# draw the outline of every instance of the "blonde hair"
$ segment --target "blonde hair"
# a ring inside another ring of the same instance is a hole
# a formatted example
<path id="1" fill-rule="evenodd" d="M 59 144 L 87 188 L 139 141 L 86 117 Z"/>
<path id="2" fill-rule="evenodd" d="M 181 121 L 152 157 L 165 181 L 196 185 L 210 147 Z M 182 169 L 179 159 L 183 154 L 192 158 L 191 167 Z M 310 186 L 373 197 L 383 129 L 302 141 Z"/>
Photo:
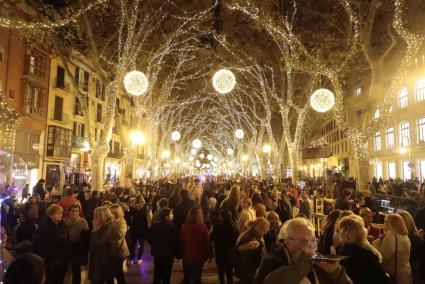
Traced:
<path id="1" fill-rule="evenodd" d="M 124 212 L 122 207 L 118 204 L 114 204 L 110 207 L 111 211 L 110 211 L 115 218 L 118 219 L 124 218 Z"/>
<path id="2" fill-rule="evenodd" d="M 416 235 L 418 234 L 418 230 L 412 216 L 409 212 L 402 210 L 403 211 L 399 211 L 398 213 L 402 218 L 405 224 L 408 234 L 409 235 Z"/>
<path id="3" fill-rule="evenodd" d="M 358 244 L 364 244 L 367 240 L 367 231 L 364 225 L 364 222 L 362 218 L 356 215 L 350 215 L 343 218 L 339 220 L 337 224 L 338 232 L 338 237 L 341 244 L 351 243 Z"/>
<path id="4" fill-rule="evenodd" d="M 256 232 L 260 231 L 258 229 L 262 226 L 267 226 L 268 228 L 270 224 L 269 222 L 266 218 L 262 217 L 259 217 L 255 219 L 247 222 L 246 226 L 247 228 L 255 230 Z"/>
<path id="5" fill-rule="evenodd" d="M 407 235 L 408 233 L 408 231 L 402 217 L 400 215 L 396 214 L 390 214 L 386 216 L 384 220 L 384 223 L 388 224 L 389 228 L 389 231 L 395 233 L 403 235 Z"/>
<path id="6" fill-rule="evenodd" d="M 312 232 L 316 232 L 313 225 L 308 219 L 300 217 L 296 217 L 285 222 L 282 227 L 278 235 L 278 240 L 282 240 L 286 239 L 290 235 L 291 235 L 295 228 L 299 228 L 301 227 L 310 229 Z"/>
<path id="7" fill-rule="evenodd" d="M 63 208 L 60 206 L 56 204 L 51 204 L 46 210 L 45 214 L 49 217 L 57 213 L 57 212 L 61 212 L 61 213 L 63 212 Z"/>
<path id="8" fill-rule="evenodd" d="M 274 220 L 275 222 L 273 222 L 278 224 L 280 223 L 279 215 L 274 211 L 269 211 L 268 213 L 267 211 L 266 218 L 269 223 L 272 223 Z"/>
<path id="9" fill-rule="evenodd" d="M 114 217 L 108 207 L 104 206 L 103 206 L 96 208 L 94 211 L 93 219 L 96 219 L 99 224 L 100 225 L 102 226 L 106 224 L 110 224 L 114 219 Z"/>

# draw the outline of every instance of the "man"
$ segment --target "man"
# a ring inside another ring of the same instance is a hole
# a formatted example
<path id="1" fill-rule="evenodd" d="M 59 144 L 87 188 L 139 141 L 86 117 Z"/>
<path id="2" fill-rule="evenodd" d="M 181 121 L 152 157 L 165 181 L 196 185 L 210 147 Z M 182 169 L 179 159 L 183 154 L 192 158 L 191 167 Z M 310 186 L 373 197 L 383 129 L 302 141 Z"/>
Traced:
<path id="1" fill-rule="evenodd" d="M 92 229 L 92 222 L 94 214 L 94 210 L 98 207 L 100 207 L 102 204 L 101 200 L 98 197 L 98 191 L 92 191 L 91 196 L 85 203 L 84 214 L 88 223 L 90 229 Z"/>
<path id="2" fill-rule="evenodd" d="M 195 206 L 195 201 L 194 201 L 189 198 L 189 194 L 187 190 L 181 190 L 180 193 L 182 200 L 182 201 L 177 204 L 174 210 L 174 223 L 176 226 L 178 231 L 180 232 L 181 223 L 182 224 L 186 222 L 187 215 L 191 208 Z"/>
<path id="3" fill-rule="evenodd" d="M 311 220 L 312 216 L 312 214 L 314 211 L 314 206 L 313 201 L 309 198 L 308 191 L 309 190 L 303 189 L 301 192 L 300 209 L 299 213 L 303 215 L 308 219 Z"/>
<path id="4" fill-rule="evenodd" d="M 81 204 L 79 200 L 78 199 L 74 197 L 74 190 L 71 188 L 67 188 L 66 193 L 67 196 L 61 200 L 58 204 L 58 205 L 62 207 L 63 211 L 63 218 L 67 218 L 69 213 L 68 208 L 70 206 L 73 204 L 78 204 L 80 207 L 81 209 Z M 82 215 L 80 211 L 81 217 Z"/>
<path id="5" fill-rule="evenodd" d="M 45 180 L 44 179 L 40 179 L 36 185 L 34 186 L 33 190 L 33 194 L 38 194 L 40 196 L 41 200 L 44 200 L 45 196 L 45 192 L 46 194 L 44 187 Z"/>
<path id="6" fill-rule="evenodd" d="M 316 254 L 317 244 L 314 228 L 310 221 L 304 218 L 295 218 L 287 221 L 282 227 L 277 238 L 282 245 L 273 253 L 265 257 L 260 266 L 255 279 L 255 283 L 259 284 L 286 283 L 316 283 L 325 284 L 329 283 L 338 284 L 351 284 L 352 282 L 341 265 L 337 262 L 312 261 L 311 257 Z"/>
<path id="7" fill-rule="evenodd" d="M 380 229 L 376 226 L 372 224 L 373 218 L 375 214 L 374 213 L 371 209 L 367 207 L 364 207 L 360 209 L 359 214 L 363 220 L 364 222 L 365 227 L 368 231 L 368 235 L 367 237 L 370 242 L 374 240 L 379 238 L 380 234 Z"/>

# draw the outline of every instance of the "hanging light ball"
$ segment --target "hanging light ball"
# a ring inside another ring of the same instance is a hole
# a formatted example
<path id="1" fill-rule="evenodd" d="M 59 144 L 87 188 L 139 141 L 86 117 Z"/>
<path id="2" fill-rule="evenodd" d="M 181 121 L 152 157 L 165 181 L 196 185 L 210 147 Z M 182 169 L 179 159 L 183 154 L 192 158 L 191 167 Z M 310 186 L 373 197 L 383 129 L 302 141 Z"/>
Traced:
<path id="1" fill-rule="evenodd" d="M 124 86 L 127 92 L 128 93 L 135 96 L 139 96 L 144 94 L 147 90 L 149 85 L 148 79 L 144 73 L 136 70 L 132 71 L 131 71 L 125 75 L 124 80 Z"/>
<path id="2" fill-rule="evenodd" d="M 191 152 L 191 153 L 194 157 L 197 153 L 197 150 L 196 149 L 192 149 Z"/>
<path id="3" fill-rule="evenodd" d="M 320 89 L 319 89 L 314 92 L 313 93 L 310 98 L 310 104 L 313 109 L 318 112 L 322 112 L 323 113 L 329 111 L 335 104 L 335 96 L 330 90 L 322 88 Z"/>
<path id="4" fill-rule="evenodd" d="M 213 86 L 218 93 L 222 94 L 226 94 L 232 91 L 236 84 L 236 80 L 235 76 L 232 71 L 231 71 L 227 69 L 219 69 L 214 75 L 212 79 Z"/>
<path id="5" fill-rule="evenodd" d="M 213 160 L 213 155 L 212 154 L 208 154 L 207 157 L 208 160 L 211 161 Z"/>
<path id="6" fill-rule="evenodd" d="M 196 149 L 200 149 L 202 145 L 202 144 L 201 140 L 197 139 L 194 139 L 192 143 L 192 146 Z"/>
<path id="7" fill-rule="evenodd" d="M 227 149 L 227 153 L 229 156 L 233 155 L 234 152 L 233 149 L 229 148 Z"/>
<path id="8" fill-rule="evenodd" d="M 203 154 L 201 154 L 199 155 L 201 159 L 204 159 L 205 155 Z"/>
<path id="9" fill-rule="evenodd" d="M 244 135 L 244 131 L 241 129 L 237 129 L 234 134 L 237 139 L 243 139 Z"/>
<path id="10" fill-rule="evenodd" d="M 175 142 L 180 140 L 181 136 L 180 132 L 178 131 L 174 131 L 173 133 L 172 131 L 171 137 L 174 142 L 175 140 Z"/>
<path id="11" fill-rule="evenodd" d="M 219 160 L 217 157 L 214 157 L 213 159 L 216 164 Z"/>

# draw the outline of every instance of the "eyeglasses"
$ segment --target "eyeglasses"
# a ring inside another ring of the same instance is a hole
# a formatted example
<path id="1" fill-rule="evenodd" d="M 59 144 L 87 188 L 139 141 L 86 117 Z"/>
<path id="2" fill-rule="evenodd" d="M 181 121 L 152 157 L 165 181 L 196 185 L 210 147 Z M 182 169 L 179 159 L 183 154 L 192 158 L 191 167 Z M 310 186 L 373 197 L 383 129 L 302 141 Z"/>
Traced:
<path id="1" fill-rule="evenodd" d="M 292 241 L 297 242 L 298 244 L 307 245 L 316 244 L 320 241 L 316 238 L 308 239 L 301 239 L 288 237 L 287 239 L 288 239 Z"/>

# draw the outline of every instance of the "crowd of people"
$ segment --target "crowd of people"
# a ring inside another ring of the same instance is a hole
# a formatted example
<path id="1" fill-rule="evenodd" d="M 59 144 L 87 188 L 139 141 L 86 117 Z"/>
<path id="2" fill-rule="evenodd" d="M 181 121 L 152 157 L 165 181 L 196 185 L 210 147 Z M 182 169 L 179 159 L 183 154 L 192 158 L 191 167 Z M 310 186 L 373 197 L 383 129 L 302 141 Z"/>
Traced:
<path id="1" fill-rule="evenodd" d="M 57 192 L 45 191 L 42 179 L 25 200 L 3 193 L 1 222 L 2 246 L 2 264 L 6 271 L 3 278 L 4 283 L 63 283 L 68 270 L 72 272 L 72 284 L 81 283 L 81 273 L 83 266 L 91 283 L 125 283 L 125 271 L 128 266 L 141 265 L 146 242 L 149 243 L 154 265 L 154 283 L 170 283 L 173 266 L 177 260 L 182 260 L 184 276 L 181 283 L 200 283 L 205 262 L 215 260 L 220 284 L 231 283 L 237 278 L 244 284 L 259 283 L 425 283 L 425 245 L 423 233 L 425 226 L 425 210 L 421 193 L 424 185 L 412 183 L 402 186 L 402 192 L 407 198 L 401 208 L 391 214 L 381 214 L 374 199 L 379 187 L 386 187 L 385 194 L 398 182 L 393 181 L 383 182 L 373 180 L 365 190 L 356 191 L 351 181 L 305 181 L 293 186 L 289 181 L 275 185 L 271 181 L 240 177 L 230 178 L 219 177 L 209 178 L 202 182 L 194 176 L 181 179 L 135 182 L 128 187 L 115 186 L 101 190 L 65 187 L 63 196 Z M 325 205 L 325 215 L 316 214 L 319 199 Z M 326 203 L 322 197 L 330 198 Z"/>

